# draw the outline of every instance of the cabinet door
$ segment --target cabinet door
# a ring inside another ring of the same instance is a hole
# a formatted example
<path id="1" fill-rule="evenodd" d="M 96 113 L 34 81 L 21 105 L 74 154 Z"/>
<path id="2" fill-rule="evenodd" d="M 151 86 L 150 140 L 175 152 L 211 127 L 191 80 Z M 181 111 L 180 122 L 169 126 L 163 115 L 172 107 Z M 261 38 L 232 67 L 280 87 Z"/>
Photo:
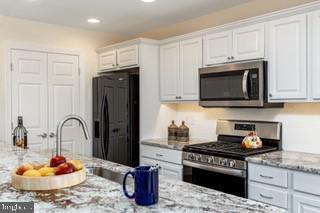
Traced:
<path id="1" fill-rule="evenodd" d="M 114 51 L 110 51 L 103 53 L 99 54 L 99 69 L 100 71 L 114 69 L 116 67 L 117 63 L 117 57 L 116 50 L 112 50 Z"/>
<path id="2" fill-rule="evenodd" d="M 209 66 L 215 64 L 223 63 L 227 62 L 231 60 L 232 40 L 232 31 L 225 31 L 227 32 L 216 33 L 208 35 L 204 37 L 204 66 Z"/>
<path id="3" fill-rule="evenodd" d="M 131 46 L 123 48 L 117 50 L 117 66 L 121 68 L 122 67 L 126 67 L 138 65 L 138 46 L 136 45 L 132 45 L 134 46 Z"/>
<path id="4" fill-rule="evenodd" d="M 293 213 L 319 213 L 320 211 L 320 198 L 315 196 L 307 195 L 293 195 Z"/>
<path id="5" fill-rule="evenodd" d="M 302 100 L 307 98 L 307 72 L 306 59 L 307 55 L 306 24 L 306 15 L 299 15 L 268 22 L 269 40 L 268 47 L 269 69 L 269 100 L 277 101 L 296 100 Z"/>
<path id="6" fill-rule="evenodd" d="M 320 59 L 319 61 L 320 55 L 320 11 L 319 11 L 312 13 L 310 16 L 309 23 L 310 41 L 309 45 L 310 49 L 310 67 L 312 79 L 312 98 L 316 100 L 320 100 Z"/>
<path id="7" fill-rule="evenodd" d="M 180 42 L 180 84 L 182 100 L 199 100 L 199 73 L 198 69 L 202 66 L 202 38 L 193 39 L 187 40 Z"/>
<path id="8" fill-rule="evenodd" d="M 238 61 L 241 60 L 247 60 L 251 59 L 264 58 L 264 24 L 257 24 L 259 25 L 254 25 L 246 27 L 235 29 L 233 32 L 233 49 L 232 60 Z"/>
<path id="9" fill-rule="evenodd" d="M 179 80 L 180 82 L 179 75 L 179 43 L 175 43 L 166 45 L 160 47 L 160 78 L 161 96 L 161 100 L 164 101 L 169 101 L 178 100 L 179 98 L 180 91 L 179 90 Z"/>
<path id="10" fill-rule="evenodd" d="M 12 50 L 11 53 L 13 69 L 11 74 L 12 76 L 11 88 L 12 98 L 12 121 L 13 127 L 17 125 L 17 116 L 23 116 L 24 125 L 28 132 L 28 144 L 29 148 L 35 151 L 39 151 L 48 149 L 48 142 L 47 133 L 48 126 L 47 107 L 48 109 L 47 100 L 48 96 L 47 92 L 47 54 L 41 52 L 18 50 Z"/>
<path id="11" fill-rule="evenodd" d="M 160 162 L 160 166 L 162 171 L 162 175 L 178 180 L 182 180 L 183 173 L 183 169 L 182 165 L 178 165 L 164 162 Z"/>

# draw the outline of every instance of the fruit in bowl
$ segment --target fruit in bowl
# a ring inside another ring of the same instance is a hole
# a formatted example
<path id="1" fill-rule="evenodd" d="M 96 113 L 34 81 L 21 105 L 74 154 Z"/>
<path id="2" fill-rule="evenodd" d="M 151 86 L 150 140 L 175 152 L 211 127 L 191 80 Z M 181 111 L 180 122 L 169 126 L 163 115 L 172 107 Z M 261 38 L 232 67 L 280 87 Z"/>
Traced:
<path id="1" fill-rule="evenodd" d="M 79 160 L 72 160 L 68 162 L 71 163 L 75 171 L 78 171 L 84 168 L 84 167 L 83 163 Z"/>
<path id="2" fill-rule="evenodd" d="M 43 167 L 38 170 L 40 172 L 41 176 L 54 176 L 55 174 L 55 168 L 50 167 L 46 166 Z"/>
<path id="3" fill-rule="evenodd" d="M 50 161 L 50 167 L 57 167 L 61 164 L 65 163 L 66 162 L 66 158 L 63 156 L 54 156 L 56 157 L 52 157 Z"/>
<path id="4" fill-rule="evenodd" d="M 23 175 L 26 171 L 31 170 L 33 170 L 34 169 L 32 165 L 28 163 L 27 164 L 21 165 L 21 166 L 17 168 L 16 173 L 18 175 Z"/>
<path id="5" fill-rule="evenodd" d="M 250 132 L 243 140 L 242 143 L 242 147 L 246 149 L 254 149 L 261 148 L 263 144 L 262 145 L 262 140 L 258 137 L 256 132 L 252 131 L 254 132 Z"/>
<path id="6" fill-rule="evenodd" d="M 40 174 L 39 170 L 31 169 L 32 170 L 28 170 L 22 174 L 24 175 L 22 176 L 35 177 L 41 177 L 41 172 Z"/>
<path id="7" fill-rule="evenodd" d="M 70 163 L 64 163 L 62 164 L 61 164 L 56 168 L 55 175 L 62 175 L 72 173 L 75 171 L 73 165 Z"/>

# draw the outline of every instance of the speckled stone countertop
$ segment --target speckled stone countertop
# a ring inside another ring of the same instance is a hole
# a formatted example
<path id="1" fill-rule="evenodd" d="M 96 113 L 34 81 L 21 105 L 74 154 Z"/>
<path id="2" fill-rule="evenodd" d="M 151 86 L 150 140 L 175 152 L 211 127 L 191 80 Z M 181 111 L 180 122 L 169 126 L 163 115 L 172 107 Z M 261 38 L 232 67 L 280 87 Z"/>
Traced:
<path id="1" fill-rule="evenodd" d="M 166 148 L 178 150 L 182 150 L 185 145 L 189 145 L 203 143 L 210 142 L 210 140 L 200 139 L 192 139 L 188 142 L 185 142 L 173 141 L 163 138 L 159 139 L 146 139 L 141 141 L 141 144 Z"/>
<path id="2" fill-rule="evenodd" d="M 277 152 L 272 152 L 264 154 L 258 155 L 253 156 L 246 159 L 248 162 L 260 164 L 277 167 L 294 170 L 311 173 L 318 174 L 320 174 L 320 155 L 307 153 L 298 152 L 284 151 L 275 151 Z"/>
<path id="3" fill-rule="evenodd" d="M 248 213 L 246 212 L 265 213 L 284 212 L 283 210 L 253 201 L 237 197 L 220 192 L 160 176 L 159 193 L 160 198 L 158 204 L 152 206 L 146 207 L 137 206 L 134 201 L 126 198 L 122 192 L 122 185 L 93 175 L 88 176 L 86 181 L 79 185 L 68 188 L 58 190 L 42 192 L 30 192 L 17 190 L 11 186 L 10 179 L 10 172 L 17 167 L 17 157 L 10 146 L 0 143 L 0 201 L 4 202 L 15 201 L 35 201 L 35 212 L 46 213 L 62 213 L 66 212 L 77 213 L 87 213 L 92 212 L 96 213 L 105 212 L 140 212 L 144 213 L 151 212 L 159 212 L 163 213 L 172 212 L 209 212 Z M 110 162 L 94 158 L 74 155 L 62 152 L 68 159 L 80 159 L 88 166 L 100 166 L 120 173 L 124 173 L 132 168 Z M 24 158 L 24 162 L 47 162 L 51 156 L 48 152 L 40 153 L 28 152 Z"/>

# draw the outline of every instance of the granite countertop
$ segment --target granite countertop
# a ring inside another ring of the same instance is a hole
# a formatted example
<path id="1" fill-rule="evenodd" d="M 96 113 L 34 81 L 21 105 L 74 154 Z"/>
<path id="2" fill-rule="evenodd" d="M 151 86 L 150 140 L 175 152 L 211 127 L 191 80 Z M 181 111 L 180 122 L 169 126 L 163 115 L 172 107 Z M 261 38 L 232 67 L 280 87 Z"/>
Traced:
<path id="1" fill-rule="evenodd" d="M 10 172 L 16 168 L 18 163 L 17 157 L 10 146 L 0 143 L 0 202 L 21 201 L 35 201 L 35 212 L 45 213 L 64 212 L 86 213 L 91 212 L 99 213 L 100 212 L 183 212 L 243 212 L 257 212 L 262 213 L 285 212 L 282 210 L 268 205 L 205 188 L 180 181 L 161 176 L 159 182 L 159 203 L 155 205 L 147 207 L 137 206 L 134 201 L 127 198 L 122 194 L 122 185 L 94 175 L 89 175 L 86 181 L 76 186 L 59 190 L 40 192 L 30 192 L 17 190 L 11 186 L 10 179 Z M 88 157 L 81 156 L 63 152 L 67 159 L 79 159 L 83 161 L 86 166 L 100 166 L 123 174 L 131 168 L 104 160 Z M 47 162 L 51 156 L 50 152 L 37 153 L 29 151 L 24 158 L 24 162 L 36 162 L 40 163 Z"/>
<path id="2" fill-rule="evenodd" d="M 320 155 L 307 153 L 298 152 L 284 151 L 275 151 L 277 152 L 272 152 L 264 154 L 254 156 L 246 158 L 247 161 L 253 163 L 282 168 L 294 170 L 311 173 L 318 174 L 320 174 Z"/>
<path id="3" fill-rule="evenodd" d="M 203 143 L 210 142 L 210 140 L 202 139 L 192 139 L 188 142 L 182 142 L 171 140 L 169 140 L 165 138 L 161 138 L 159 139 L 145 139 L 141 141 L 141 144 L 166 148 L 178 150 L 182 150 L 185 145 L 189 145 Z"/>

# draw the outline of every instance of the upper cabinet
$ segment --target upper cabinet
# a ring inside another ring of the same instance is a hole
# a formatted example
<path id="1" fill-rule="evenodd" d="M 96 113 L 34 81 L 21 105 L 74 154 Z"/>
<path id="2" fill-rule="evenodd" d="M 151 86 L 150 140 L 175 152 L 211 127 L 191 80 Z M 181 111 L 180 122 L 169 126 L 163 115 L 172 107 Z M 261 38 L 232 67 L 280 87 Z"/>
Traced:
<path id="1" fill-rule="evenodd" d="M 310 14 L 309 23 L 309 30 L 310 40 L 309 44 L 310 52 L 310 65 L 309 67 L 311 72 L 312 82 L 312 99 L 316 100 L 320 100 L 320 47 L 320 11 L 313 12 L 315 13 Z"/>
<path id="2" fill-rule="evenodd" d="M 204 66 L 208 66 L 216 64 L 225 63 L 235 61 L 247 60 L 251 59 L 264 58 L 264 24 L 255 24 L 257 25 L 252 25 L 227 31 L 210 34 L 204 36 L 204 61 L 203 59 Z"/>
<path id="3" fill-rule="evenodd" d="M 193 101 L 198 100 L 199 93 L 198 70 L 202 64 L 202 37 L 191 39 L 164 45 L 160 47 L 160 73 L 161 101 Z"/>
<path id="4" fill-rule="evenodd" d="M 139 50 L 138 45 L 132 45 L 130 46 L 121 48 L 108 51 L 99 53 L 99 72 L 112 71 L 119 69 L 130 67 L 138 66 L 139 62 L 138 60 Z"/>
<path id="5" fill-rule="evenodd" d="M 307 17 L 304 13 L 303 15 L 299 15 L 276 20 L 272 21 L 267 24 L 268 34 L 268 50 L 269 90 L 269 101 L 280 101 L 293 100 L 297 101 L 307 99 L 307 21 Z"/>

